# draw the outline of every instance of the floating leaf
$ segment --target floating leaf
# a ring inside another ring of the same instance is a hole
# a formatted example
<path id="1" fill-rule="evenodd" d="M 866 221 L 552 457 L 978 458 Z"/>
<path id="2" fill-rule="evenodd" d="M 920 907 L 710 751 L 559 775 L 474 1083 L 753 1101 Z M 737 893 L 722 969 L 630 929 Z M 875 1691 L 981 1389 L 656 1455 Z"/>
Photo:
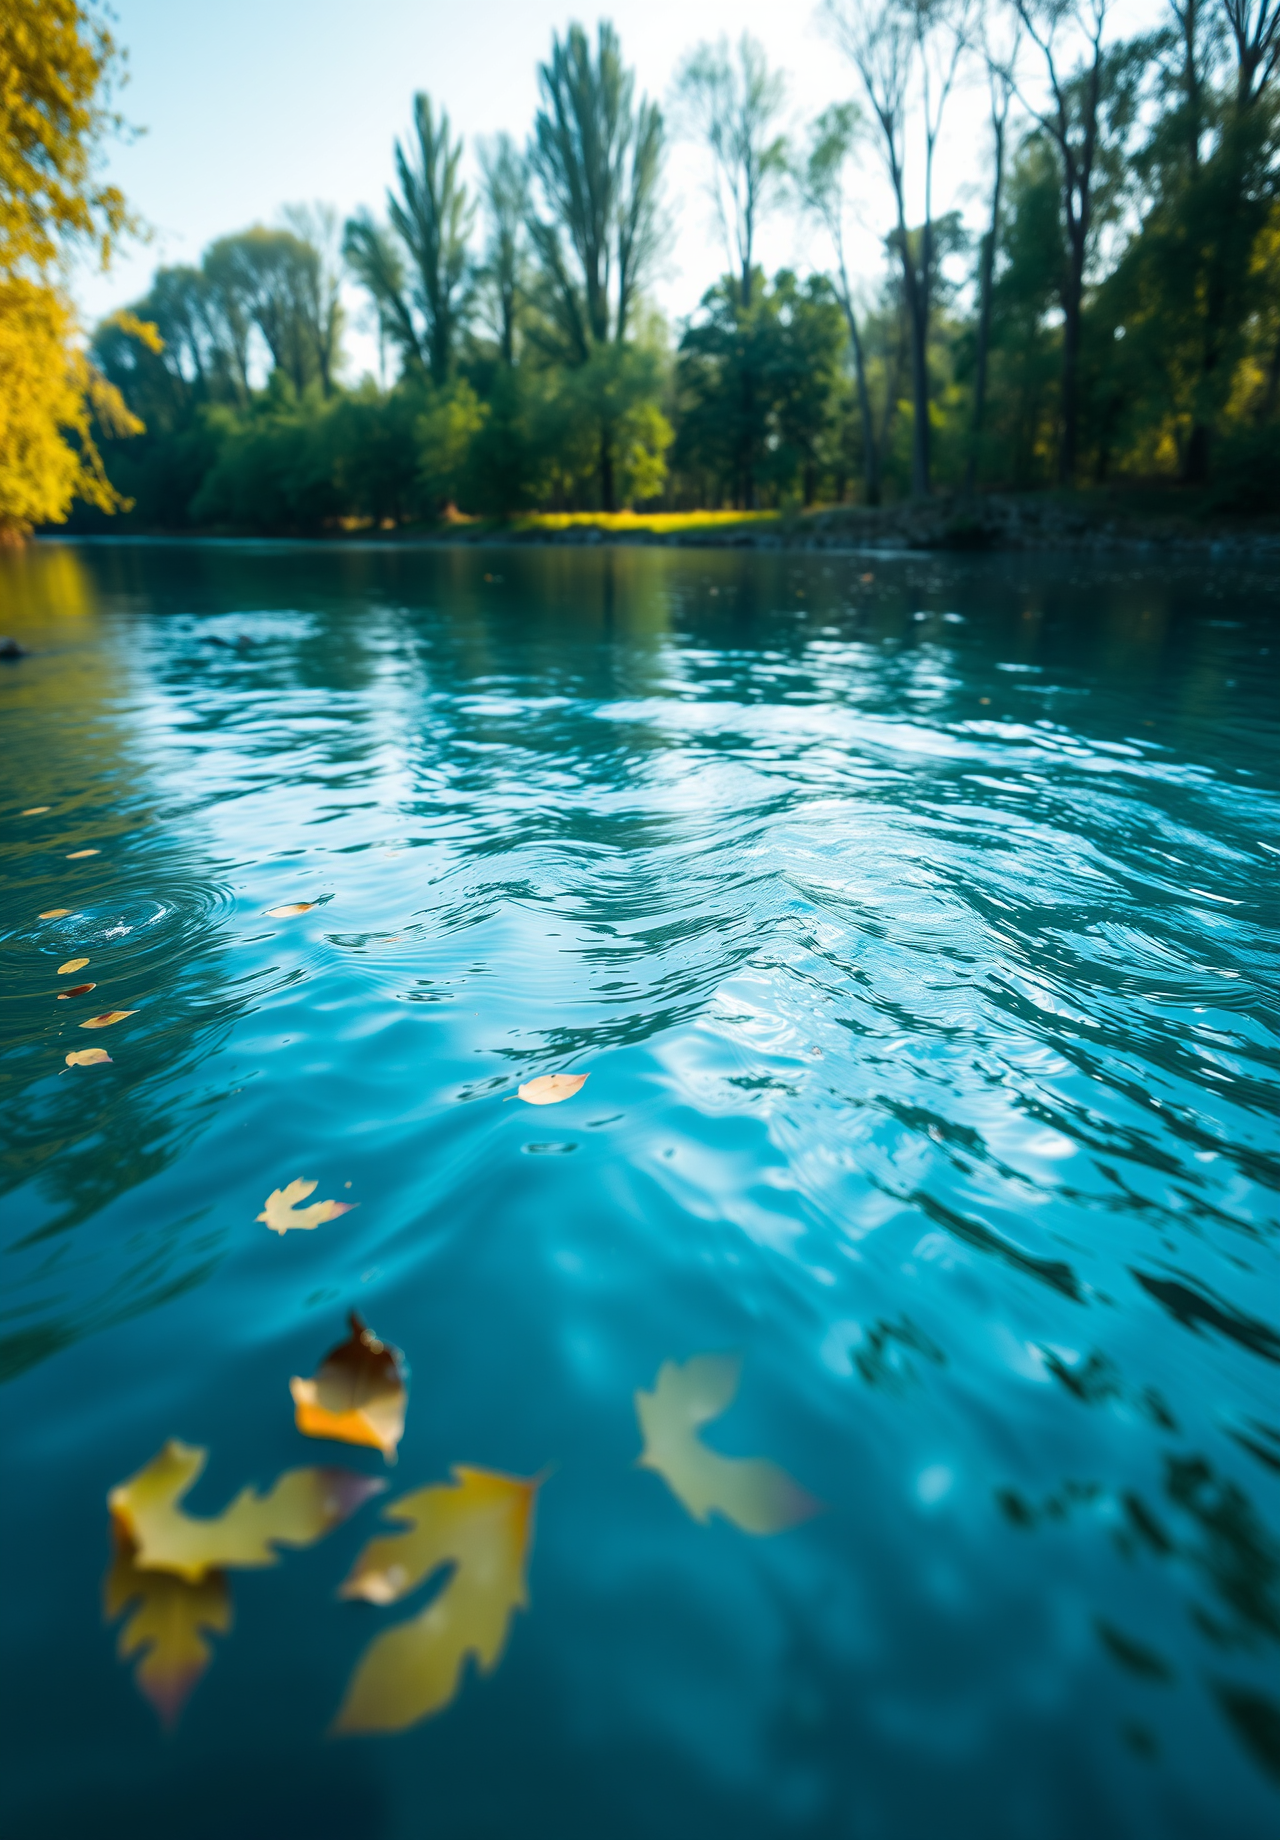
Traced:
<path id="1" fill-rule="evenodd" d="M 282 1235 L 292 1228 L 310 1230 L 349 1211 L 359 1204 L 347 1204 L 332 1200 L 315 1203 L 304 1209 L 297 1205 L 315 1190 L 318 1181 L 299 1178 L 292 1181 L 283 1189 L 273 1190 L 264 1203 L 264 1210 L 255 1218 Z"/>
<path id="2" fill-rule="evenodd" d="M 66 917 L 72 914 L 75 910 L 59 908 L 49 910 L 45 910 L 37 916 L 41 919 L 46 919 Z"/>
<path id="3" fill-rule="evenodd" d="M 136 1685 L 152 1704 L 166 1728 L 173 1728 L 190 1694 L 213 1657 L 204 1632 L 227 1633 L 232 1625 L 232 1605 L 227 1577 L 220 1571 L 210 1571 L 196 1584 L 167 1572 L 140 1570 L 135 1563 L 134 1547 L 126 1532 L 114 1522 L 115 1558 L 104 1582 L 104 1610 L 107 1621 L 113 1621 L 132 1603 L 135 1607 L 120 1631 L 117 1651 L 122 1661 L 140 1655 L 134 1674 Z"/>
<path id="4" fill-rule="evenodd" d="M 135 1011 L 112 1010 L 100 1014 L 81 1023 L 79 1027 L 96 1029 L 109 1026 L 138 1012 Z"/>
<path id="5" fill-rule="evenodd" d="M 768 1460 L 729 1458 L 709 1449 L 695 1434 L 698 1426 L 722 1415 L 737 1393 L 741 1362 L 736 1356 L 701 1355 L 681 1365 L 670 1360 L 661 1366 L 653 1392 L 636 1391 L 635 1402 L 645 1445 L 637 1464 L 658 1472 L 697 1521 L 705 1522 L 715 1510 L 747 1532 L 759 1534 L 777 1533 L 820 1512 L 822 1506 Z"/>
<path id="6" fill-rule="evenodd" d="M 384 1483 L 337 1468 L 302 1468 L 283 1473 L 264 1496 L 247 1486 L 216 1518 L 197 1518 L 187 1515 L 179 1505 L 205 1467 L 208 1451 L 171 1438 L 147 1466 L 109 1492 L 108 1508 L 136 1546 L 135 1563 L 142 1570 L 160 1569 L 197 1583 L 208 1571 L 225 1567 L 258 1568 L 278 1563 L 274 1545 L 309 1546 L 355 1511 L 367 1497 L 382 1490 Z"/>
<path id="7" fill-rule="evenodd" d="M 576 1075 L 557 1074 L 540 1076 L 518 1087 L 518 1097 L 528 1103 L 535 1105 L 547 1105 L 561 1102 L 575 1095 L 582 1087 L 590 1076 L 586 1074 Z"/>
<path id="8" fill-rule="evenodd" d="M 403 1435 L 407 1394 L 398 1352 L 375 1337 L 354 1310 L 349 1317 L 351 1336 L 328 1353 L 312 1379 L 290 1379 L 297 1429 L 305 1435 L 379 1448 L 390 1465 L 396 1461 L 397 1446 Z"/>
<path id="9" fill-rule="evenodd" d="M 69 975 L 82 968 L 90 962 L 88 957 L 80 957 L 69 960 L 57 968 L 57 975 Z"/>
<path id="10" fill-rule="evenodd" d="M 87 993 L 97 987 L 95 982 L 87 982 L 77 986 L 71 987 L 64 991 L 57 993 L 57 1000 L 64 1000 Z M 125 1012 L 126 1014 L 135 1012 Z M 88 961 L 79 961 L 83 963 Z"/>
<path id="11" fill-rule="evenodd" d="M 83 1050 L 69 1052 L 66 1056 L 66 1066 L 87 1066 L 105 1064 L 111 1064 L 111 1058 L 105 1050 L 100 1048 L 92 1048 Z"/>
<path id="12" fill-rule="evenodd" d="M 333 1728 L 340 1733 L 401 1730 L 442 1709 L 456 1696 L 466 1656 L 474 1652 L 481 1672 L 492 1672 L 502 1655 L 513 1611 L 527 1606 L 526 1567 L 532 1539 L 534 1505 L 541 1478 L 521 1479 L 462 1465 L 452 1468 L 454 1483 L 424 1488 L 400 1499 L 387 1510 L 388 1517 L 409 1524 L 406 1534 L 370 1541 L 341 1588 L 340 1595 L 386 1605 L 404 1596 L 440 1566 L 452 1562 L 455 1568 L 444 1587 L 417 1617 L 376 1636 L 357 1664 Z"/>
<path id="13" fill-rule="evenodd" d="M 37 815 L 46 813 L 52 808 L 47 805 L 40 806 L 26 809 L 21 813 L 22 816 Z"/>
<path id="14" fill-rule="evenodd" d="M 268 916 L 281 918 L 294 916 L 311 910 L 318 904 L 313 902 L 300 902 L 277 906 L 265 911 Z"/>
<path id="15" fill-rule="evenodd" d="M 84 859 L 98 855 L 101 852 L 95 848 L 93 849 L 86 849 L 70 853 L 67 855 L 66 859 L 71 861 Z"/>

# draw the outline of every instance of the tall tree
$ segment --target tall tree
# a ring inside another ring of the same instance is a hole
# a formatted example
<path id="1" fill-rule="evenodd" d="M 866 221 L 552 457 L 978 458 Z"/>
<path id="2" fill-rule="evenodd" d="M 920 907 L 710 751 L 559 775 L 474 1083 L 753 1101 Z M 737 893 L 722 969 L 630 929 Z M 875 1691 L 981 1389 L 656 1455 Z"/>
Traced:
<path id="1" fill-rule="evenodd" d="M 975 330 L 975 367 L 969 455 L 966 471 L 966 487 L 971 492 L 975 489 L 985 420 L 996 253 L 999 245 L 1005 172 L 1007 124 L 1015 90 L 1014 71 L 1018 55 L 1020 22 L 1014 12 L 1014 31 L 1002 35 L 994 7 L 988 6 L 981 15 L 981 50 L 987 78 L 992 149 L 992 179 L 988 228 L 980 244 L 977 323 Z"/>
<path id="2" fill-rule="evenodd" d="M 623 348 L 630 332 L 638 297 L 660 247 L 662 221 L 659 195 L 663 146 L 663 121 L 658 107 L 643 96 L 636 102 L 634 74 L 624 66 L 618 36 L 609 22 L 599 23 L 594 57 L 584 29 L 574 23 L 563 39 L 553 38 L 551 57 L 539 70 L 540 103 L 527 159 L 536 191 L 528 227 L 542 273 L 541 300 L 552 336 L 552 347 L 573 367 L 593 366 L 600 378 L 599 467 L 601 498 L 606 510 L 615 508 L 614 453 L 617 364 L 599 360 L 606 347 Z"/>
<path id="3" fill-rule="evenodd" d="M 339 216 L 333 205 L 319 201 L 287 206 L 282 213 L 285 226 L 312 255 L 299 274 L 297 309 L 304 320 L 324 394 L 331 395 L 341 360 L 341 341 L 344 317 L 341 299 L 342 265 L 342 236 Z"/>
<path id="4" fill-rule="evenodd" d="M 865 501 L 870 507 L 881 503 L 881 451 L 872 408 L 865 349 L 848 269 L 845 241 L 846 195 L 845 176 L 862 120 L 855 103 L 833 104 L 815 121 L 807 154 L 798 173 L 802 197 L 824 226 L 830 240 L 835 261 L 834 289 L 845 319 L 853 359 L 862 438 Z"/>
<path id="5" fill-rule="evenodd" d="M 460 174 L 463 140 L 451 140 L 448 114 L 441 110 L 438 117 L 428 96 L 419 92 L 414 99 L 414 136 L 407 146 L 394 143 L 399 192 L 388 191 L 389 234 L 363 210 L 347 223 L 343 249 L 352 270 L 372 295 L 383 331 L 398 345 L 406 361 L 426 366 L 435 384 L 442 385 L 451 374 L 464 307 L 468 264 L 467 247 L 475 212 Z"/>
<path id="6" fill-rule="evenodd" d="M 528 212 L 528 176 L 525 162 L 510 135 L 503 133 L 478 146 L 487 232 L 485 251 L 478 277 L 487 293 L 502 361 L 509 370 L 515 364 L 517 319 L 525 283 L 525 222 Z"/>
<path id="7" fill-rule="evenodd" d="M 969 0 L 826 0 L 826 12 L 837 38 L 858 73 L 878 136 L 882 159 L 892 189 L 896 211 L 895 245 L 900 264 L 910 327 L 913 411 L 912 456 L 912 494 L 927 497 L 931 482 L 929 339 L 931 308 L 935 290 L 934 165 L 945 112 L 965 47 L 969 20 Z M 919 124 L 923 220 L 917 237 L 909 233 L 907 202 L 909 129 Z"/>
<path id="8" fill-rule="evenodd" d="M 785 82 L 782 73 L 770 70 L 762 44 L 745 31 L 733 51 L 726 40 L 698 45 L 683 62 L 676 83 L 677 103 L 688 127 L 705 148 L 711 159 L 710 190 L 730 264 L 737 271 L 740 303 L 745 310 L 751 308 L 756 234 L 764 213 L 781 195 L 788 171 L 787 142 L 778 125 L 785 101 Z"/>

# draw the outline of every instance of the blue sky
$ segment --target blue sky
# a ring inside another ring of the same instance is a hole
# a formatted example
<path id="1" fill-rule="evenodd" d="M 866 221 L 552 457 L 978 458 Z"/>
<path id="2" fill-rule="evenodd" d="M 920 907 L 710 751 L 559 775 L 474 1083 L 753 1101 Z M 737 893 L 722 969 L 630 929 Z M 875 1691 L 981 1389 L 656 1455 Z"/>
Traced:
<path id="1" fill-rule="evenodd" d="M 407 127 L 412 92 L 426 88 L 468 138 L 506 128 L 523 140 L 536 106 L 536 64 L 547 55 L 552 33 L 577 16 L 593 30 L 598 12 L 551 0 L 366 0 L 358 8 L 343 0 L 113 0 L 116 36 L 128 50 L 131 79 L 121 99 L 125 115 L 146 132 L 109 152 L 109 168 L 154 232 L 149 246 L 127 249 L 108 277 L 81 273 L 75 290 L 89 320 L 143 293 L 157 262 L 195 261 L 211 237 L 258 222 L 272 223 L 284 204 L 323 198 L 347 213 L 363 202 L 381 210 L 391 167 L 392 141 Z M 750 29 L 789 75 L 791 103 L 798 119 L 854 92 L 852 72 L 821 31 L 809 0 L 620 0 L 608 9 L 644 90 L 664 99 L 679 60 L 695 41 Z M 670 265 L 655 291 L 670 316 L 689 311 L 724 265 L 700 187 L 700 167 L 694 150 L 676 145 L 668 162 L 668 192 L 679 232 Z M 951 141 L 941 164 L 941 209 L 958 200 L 977 215 L 985 152 L 982 97 L 974 90 L 953 108 Z M 768 264 L 821 258 L 791 214 L 782 212 L 766 229 L 761 253 Z M 873 160 L 868 160 L 863 259 L 873 268 L 887 203 Z M 355 338 L 353 370 L 370 361 L 372 342 Z M 1123 0 L 1127 14 L 1152 0 Z"/>

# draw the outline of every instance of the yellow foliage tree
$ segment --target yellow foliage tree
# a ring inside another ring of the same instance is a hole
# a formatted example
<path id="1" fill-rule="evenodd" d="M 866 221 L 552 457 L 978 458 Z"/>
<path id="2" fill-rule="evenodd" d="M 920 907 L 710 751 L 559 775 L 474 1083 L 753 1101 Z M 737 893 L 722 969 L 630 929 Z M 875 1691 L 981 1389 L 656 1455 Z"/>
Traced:
<path id="1" fill-rule="evenodd" d="M 105 268 L 115 242 L 132 224 L 120 190 L 97 182 L 93 157 L 103 134 L 119 123 L 106 106 L 117 61 L 116 44 L 92 11 L 73 0 L 0 0 L 0 542 L 21 540 L 36 523 L 62 521 L 76 495 L 109 512 L 125 505 L 108 480 L 91 434 L 92 421 L 111 436 L 141 432 L 117 391 L 93 370 L 77 341 L 78 324 L 59 269 L 72 249 L 89 244 Z M 132 321 L 130 328 L 155 345 L 155 331 Z"/>

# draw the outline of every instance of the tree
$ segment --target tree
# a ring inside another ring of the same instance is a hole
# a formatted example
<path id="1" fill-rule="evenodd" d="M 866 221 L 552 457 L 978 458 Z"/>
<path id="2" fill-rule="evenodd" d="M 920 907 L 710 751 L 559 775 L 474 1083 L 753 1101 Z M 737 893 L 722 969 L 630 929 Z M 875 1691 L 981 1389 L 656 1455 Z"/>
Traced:
<path id="1" fill-rule="evenodd" d="M 972 493 L 976 485 L 986 406 L 995 260 L 1000 237 L 1002 200 L 1004 184 L 1007 122 L 1015 90 L 1014 70 L 1019 50 L 1019 32 L 1016 12 L 1014 30 L 1001 42 L 995 42 L 991 9 L 982 13 L 982 49 L 988 88 L 993 168 L 989 224 L 980 246 L 974 380 L 969 457 L 966 472 L 966 488 Z"/>
<path id="2" fill-rule="evenodd" d="M 341 341 L 344 319 L 341 297 L 342 268 L 341 229 L 336 209 L 325 201 L 286 206 L 282 214 L 285 225 L 311 255 L 299 274 L 297 309 L 304 322 L 325 397 L 332 394 L 341 359 Z"/>
<path id="3" fill-rule="evenodd" d="M 910 328 L 913 402 L 912 494 L 926 497 L 931 487 L 930 457 L 929 318 L 935 283 L 935 246 L 933 208 L 934 162 L 944 115 L 966 43 L 970 0 L 826 0 L 827 17 L 862 83 L 896 206 L 895 245 L 901 267 Z M 924 215 L 920 236 L 913 241 L 908 231 L 907 198 L 908 163 L 907 140 L 914 106 L 920 124 Z"/>
<path id="4" fill-rule="evenodd" d="M 787 142 L 776 126 L 785 100 L 785 83 L 781 73 L 770 71 L 762 44 L 744 31 L 734 54 L 724 38 L 717 44 L 700 43 L 686 58 L 677 77 L 676 98 L 689 128 L 710 155 L 712 174 L 709 188 L 730 263 L 736 268 L 741 306 L 750 309 L 756 232 L 765 211 L 780 195 L 788 173 Z"/>
<path id="5" fill-rule="evenodd" d="M 363 210 L 347 223 L 344 240 L 345 258 L 374 301 L 384 333 L 400 348 L 404 361 L 424 366 L 437 386 L 444 385 L 452 372 L 456 343 L 464 312 L 468 243 L 475 211 L 460 176 L 463 140 L 451 141 L 448 115 L 442 110 L 437 117 L 429 96 L 419 92 L 414 98 L 414 140 L 407 149 L 397 139 L 394 152 L 400 194 L 389 190 L 387 199 L 390 233 Z"/>
<path id="6" fill-rule="evenodd" d="M 525 222 L 529 206 L 527 168 L 510 135 L 504 133 L 478 146 L 487 230 L 485 254 L 478 275 L 503 364 L 509 369 L 515 364 L 517 321 L 526 284 Z"/>
<path id="7" fill-rule="evenodd" d="M 659 195 L 663 142 L 662 113 L 646 97 L 635 102 L 633 74 L 625 68 L 615 28 L 600 22 L 594 59 L 584 30 L 573 24 L 563 40 L 553 37 L 551 59 L 539 68 L 540 103 L 527 160 L 537 191 L 527 224 L 541 271 L 540 303 L 546 328 L 539 338 L 544 352 L 575 367 L 587 367 L 599 348 L 626 343 L 641 290 L 658 252 L 662 228 Z M 606 511 L 615 508 L 614 418 L 607 389 L 600 399 L 598 463 L 601 500 Z"/>
<path id="8" fill-rule="evenodd" d="M 138 426 L 115 390 L 92 369 L 76 344 L 75 315 L 58 281 L 58 264 L 72 250 L 91 246 L 103 268 L 132 221 L 119 189 L 96 181 L 93 158 L 102 138 L 120 124 L 107 107 L 119 58 L 111 35 L 89 9 L 69 0 L 6 0 L 0 11 L 0 541 L 20 541 L 35 523 L 64 520 L 76 495 L 111 511 L 122 502 L 108 481 L 92 437 L 91 417 L 110 435 L 134 433 Z"/>
<path id="9" fill-rule="evenodd" d="M 845 320 L 854 361 L 856 389 L 861 423 L 865 502 L 870 506 L 879 505 L 881 496 L 880 448 L 872 409 L 865 350 L 848 270 L 845 246 L 846 197 L 844 176 L 861 124 L 860 112 L 854 103 L 831 105 L 814 123 L 807 155 L 798 175 L 802 198 L 827 231 L 836 263 L 834 286 Z"/>

